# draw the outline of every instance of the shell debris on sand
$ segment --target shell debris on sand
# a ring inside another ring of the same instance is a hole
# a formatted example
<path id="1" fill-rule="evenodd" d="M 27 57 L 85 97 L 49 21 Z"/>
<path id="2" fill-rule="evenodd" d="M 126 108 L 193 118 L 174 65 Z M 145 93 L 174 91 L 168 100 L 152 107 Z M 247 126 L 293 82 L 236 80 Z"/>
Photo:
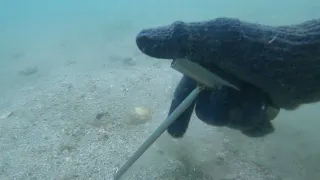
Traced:
<path id="1" fill-rule="evenodd" d="M 6 111 L 8 112 L 4 112 L 0 114 L 0 120 L 6 119 L 6 118 L 10 117 L 13 113 L 14 112 Z"/>
<path id="2" fill-rule="evenodd" d="M 128 117 L 128 123 L 133 125 L 142 124 L 146 123 L 152 120 L 152 110 L 150 108 L 141 106 L 136 106 L 129 110 Z"/>

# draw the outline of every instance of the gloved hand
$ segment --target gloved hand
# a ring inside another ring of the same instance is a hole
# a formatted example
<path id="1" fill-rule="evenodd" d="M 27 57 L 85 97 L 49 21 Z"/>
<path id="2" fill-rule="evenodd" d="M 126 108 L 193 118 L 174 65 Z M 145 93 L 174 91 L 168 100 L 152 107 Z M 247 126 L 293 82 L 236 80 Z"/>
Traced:
<path id="1" fill-rule="evenodd" d="M 136 40 L 138 48 L 144 53 L 152 57 L 165 59 L 186 58 L 199 64 L 212 71 L 218 70 L 228 74 L 230 79 L 242 83 L 241 92 L 225 87 L 211 91 L 209 90 L 202 92 L 190 108 L 186 110 L 177 121 L 168 128 L 168 132 L 174 137 L 182 137 L 186 131 L 194 108 L 198 118 L 208 124 L 216 126 L 224 126 L 239 130 L 249 137 L 260 137 L 272 133 L 274 129 L 270 121 L 275 117 L 280 108 L 292 110 L 303 104 L 320 101 L 320 82 L 317 78 L 320 76 L 319 63 L 320 52 L 315 50 L 320 48 L 320 24 L 317 20 L 305 22 L 297 25 L 273 27 L 250 23 L 228 18 L 219 18 L 212 21 L 193 23 L 176 22 L 168 26 L 142 30 L 138 35 Z M 196 82 L 184 75 L 176 90 L 170 109 L 169 114 L 177 107 L 196 86 Z M 270 108 L 274 112 L 270 116 Z"/>
<path id="2" fill-rule="evenodd" d="M 225 86 L 214 90 L 205 90 L 201 92 L 194 103 L 168 128 L 169 134 L 174 137 L 182 137 L 186 132 L 194 108 L 197 117 L 205 123 L 210 125 L 223 127 L 224 126 L 239 130 L 246 135 L 252 137 L 260 137 L 272 133 L 274 129 L 270 121 L 275 118 L 279 109 L 276 109 L 270 113 L 270 104 L 268 104 L 266 94 L 253 87 L 248 86 L 240 91 Z M 183 76 L 177 87 L 170 107 L 169 114 L 171 114 L 191 92 L 198 85 L 195 81 L 187 76 Z"/>

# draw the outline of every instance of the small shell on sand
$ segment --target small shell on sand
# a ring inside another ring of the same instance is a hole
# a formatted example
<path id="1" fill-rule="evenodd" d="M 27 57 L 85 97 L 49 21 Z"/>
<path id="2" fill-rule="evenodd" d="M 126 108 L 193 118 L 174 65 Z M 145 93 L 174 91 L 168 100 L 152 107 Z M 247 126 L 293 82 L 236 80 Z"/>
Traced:
<path id="1" fill-rule="evenodd" d="M 140 106 L 136 106 L 136 107 L 131 108 L 128 114 L 129 117 L 128 118 L 129 124 L 137 125 L 138 124 L 142 124 L 152 120 L 152 110 L 149 108 Z"/>
<path id="2" fill-rule="evenodd" d="M 4 112 L 0 114 L 0 120 L 2 120 L 7 118 L 11 116 L 12 114 L 12 112 L 8 111 L 6 112 Z"/>

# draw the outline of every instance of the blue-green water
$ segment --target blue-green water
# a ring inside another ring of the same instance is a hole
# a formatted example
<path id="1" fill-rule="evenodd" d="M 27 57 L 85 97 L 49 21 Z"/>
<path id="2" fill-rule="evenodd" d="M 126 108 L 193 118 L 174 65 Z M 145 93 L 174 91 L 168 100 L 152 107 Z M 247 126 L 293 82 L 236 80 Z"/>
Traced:
<path id="1" fill-rule="evenodd" d="M 236 17 L 243 20 L 265 24 L 276 25 L 292 24 L 320 17 L 320 2 L 314 0 L 298 1 L 227 0 L 223 1 L 209 0 L 198 1 L 192 0 L 159 1 L 153 0 L 130 1 L 126 0 L 111 1 L 107 0 L 86 1 L 82 0 L 0 0 L 0 176 L 0 180 L 55 179 L 112 179 L 113 174 L 163 120 L 166 116 L 173 89 L 181 76 L 169 67 L 169 62 L 146 57 L 136 47 L 135 36 L 141 29 L 168 24 L 178 20 L 187 21 L 201 21 L 221 17 Z M 281 112 L 275 121 L 278 132 L 264 139 L 249 139 L 233 131 L 205 126 L 194 117 L 192 127 L 185 138 L 179 141 L 173 141 L 165 134 L 157 142 L 127 174 L 127 179 L 199 180 L 203 179 L 224 180 L 317 180 L 320 176 L 320 143 L 318 137 L 319 104 L 305 106 L 294 112 Z M 136 106 L 143 106 L 152 109 L 152 120 L 145 123 L 130 123 L 130 109 Z M 100 113 L 106 114 L 100 120 L 95 117 Z"/>

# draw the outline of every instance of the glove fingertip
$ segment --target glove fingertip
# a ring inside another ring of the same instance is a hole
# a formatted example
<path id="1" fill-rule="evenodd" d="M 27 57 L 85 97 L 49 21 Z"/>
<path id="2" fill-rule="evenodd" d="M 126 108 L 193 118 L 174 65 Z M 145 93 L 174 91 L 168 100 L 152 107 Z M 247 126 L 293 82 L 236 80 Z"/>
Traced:
<path id="1" fill-rule="evenodd" d="M 170 135 L 171 136 L 174 138 L 182 138 L 186 132 L 187 128 L 184 126 L 180 126 L 180 124 L 176 123 L 172 124 L 167 130 L 167 131 Z"/>
<path id="2" fill-rule="evenodd" d="M 171 136 L 175 138 L 179 138 L 183 137 L 186 132 L 188 128 L 192 113 L 193 113 L 193 110 L 194 104 L 193 104 L 188 108 L 168 127 L 167 131 Z M 170 110 L 170 115 L 173 111 L 173 107 L 176 107 L 176 104 L 174 99 Z"/>
<path id="3" fill-rule="evenodd" d="M 249 130 L 245 130 L 241 131 L 243 134 L 249 137 L 264 137 L 274 132 L 275 130 L 275 129 L 271 122 L 267 121 L 269 122 L 265 122 L 265 123 L 258 126 L 254 128 Z"/>

